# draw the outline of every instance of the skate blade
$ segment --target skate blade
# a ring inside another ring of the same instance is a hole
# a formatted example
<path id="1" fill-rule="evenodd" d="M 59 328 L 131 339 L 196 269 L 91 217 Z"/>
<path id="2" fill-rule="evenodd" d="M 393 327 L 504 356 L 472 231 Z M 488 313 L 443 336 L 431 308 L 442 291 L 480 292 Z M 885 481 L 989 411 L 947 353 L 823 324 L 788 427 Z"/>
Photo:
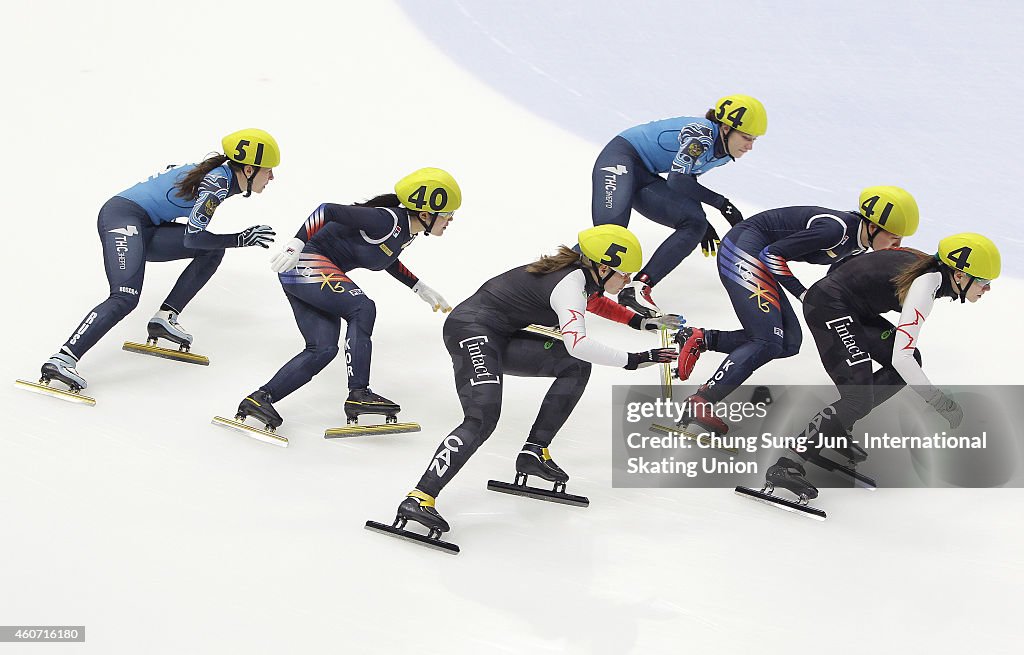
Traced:
<path id="1" fill-rule="evenodd" d="M 545 489 L 492 480 L 488 480 L 487 489 L 493 491 L 532 498 L 544 501 L 583 507 L 589 507 L 589 499 L 586 497 Z"/>
<path id="2" fill-rule="evenodd" d="M 703 448 L 712 448 L 710 438 L 706 436 L 701 436 L 701 433 L 696 431 L 690 432 L 688 427 L 682 428 L 678 426 L 670 427 L 658 424 L 652 424 L 648 427 L 649 431 L 670 435 L 674 434 L 695 441 Z M 712 449 L 733 454 L 738 454 L 738 449 L 734 448 L 714 448 Z"/>
<path id="3" fill-rule="evenodd" d="M 558 330 L 554 328 L 532 324 L 522 328 L 522 331 L 547 337 L 562 340 L 562 333 Z"/>
<path id="4" fill-rule="evenodd" d="M 156 346 L 131 342 L 125 342 L 122 348 L 126 351 L 189 363 L 206 366 L 209 366 L 209 360 L 206 356 L 194 354 L 190 352 Z"/>
<path id="5" fill-rule="evenodd" d="M 390 525 L 368 520 L 364 528 L 383 533 L 403 540 L 410 541 L 438 550 L 455 555 L 459 554 L 460 550 L 459 546 L 453 543 L 440 540 Z"/>
<path id="6" fill-rule="evenodd" d="M 78 392 L 56 388 L 45 384 L 38 383 L 17 379 L 14 384 L 17 387 L 31 392 L 45 395 L 80 404 L 84 404 L 90 406 L 95 406 L 96 402 L 94 398 L 86 396 Z"/>
<path id="7" fill-rule="evenodd" d="M 874 479 L 857 472 L 855 469 L 838 463 L 833 460 L 826 458 L 820 458 L 817 460 L 808 460 L 813 464 L 819 466 L 827 471 L 841 476 L 851 481 L 854 487 L 861 488 L 871 491 L 877 490 L 877 484 Z"/>
<path id="8" fill-rule="evenodd" d="M 271 432 L 254 427 L 232 419 L 228 419 L 220 416 L 215 416 L 212 420 L 213 424 L 239 431 L 262 442 L 282 447 L 288 447 L 288 439 Z"/>
<path id="9" fill-rule="evenodd" d="M 665 363 L 660 366 L 662 397 L 671 401 L 672 395 L 672 368 L 671 363 Z M 667 326 L 661 326 L 659 330 L 660 341 L 661 347 L 671 347 L 673 343 L 673 339 Z"/>
<path id="10" fill-rule="evenodd" d="M 792 501 L 756 490 L 740 486 L 737 486 L 734 491 L 739 495 L 747 497 L 773 506 L 783 510 L 796 513 L 806 517 L 821 521 L 826 520 L 827 515 L 823 510 L 807 505 L 802 505 L 797 502 Z"/>
<path id="11" fill-rule="evenodd" d="M 357 425 L 353 425 L 345 427 L 333 428 L 326 429 L 324 435 L 324 439 L 340 438 L 369 435 L 380 435 L 397 433 L 420 432 L 421 426 L 417 423 L 390 423 L 392 424 L 370 425 L 363 426 Z"/>

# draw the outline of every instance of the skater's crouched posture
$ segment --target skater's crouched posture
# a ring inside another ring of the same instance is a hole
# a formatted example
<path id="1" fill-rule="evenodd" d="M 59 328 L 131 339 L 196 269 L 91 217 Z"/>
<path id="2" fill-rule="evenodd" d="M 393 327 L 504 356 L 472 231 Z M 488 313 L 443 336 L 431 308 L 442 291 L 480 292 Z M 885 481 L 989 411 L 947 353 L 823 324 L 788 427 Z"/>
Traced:
<path id="1" fill-rule="evenodd" d="M 910 249 L 889 249 L 861 255 L 841 264 L 807 291 L 804 301 L 804 315 L 827 373 L 837 386 L 841 398 L 815 415 L 798 439 L 807 444 L 817 444 L 819 433 L 831 440 L 850 435 L 856 422 L 907 384 L 948 421 L 951 430 L 958 427 L 964 414 L 955 400 L 933 385 L 921 368 L 921 356 L 917 349 L 921 332 L 937 297 L 976 302 L 990 289 L 990 282 L 1000 274 L 1000 254 L 994 243 L 978 233 L 961 233 L 942 239 L 934 256 Z M 841 462 L 821 454 L 821 449 L 811 447 L 797 455 L 813 464 L 848 475 L 868 487 L 874 482 L 840 462 L 855 465 L 865 460 L 868 454 L 850 440 L 850 447 L 837 449 Z M 817 496 L 817 490 L 803 478 L 804 468 L 789 458 L 783 458 L 766 473 L 769 486 L 780 486 L 796 493 L 804 503 Z M 900 311 L 899 324 L 892 324 L 881 315 L 889 311 Z M 872 360 L 882 368 L 872 372 Z"/>
<path id="2" fill-rule="evenodd" d="M 338 355 L 342 319 L 348 324 L 345 339 L 349 394 L 344 411 L 351 420 L 363 413 L 388 415 L 390 421 L 401 410 L 399 405 L 370 391 L 371 339 L 376 316 L 376 305 L 349 276 L 353 269 L 385 270 L 438 311 L 451 311 L 443 297 L 421 281 L 399 261 L 400 255 L 420 234 L 442 236 L 461 203 L 461 189 L 451 175 L 439 168 L 422 168 L 397 181 L 394 194 L 385 194 L 355 205 L 322 204 L 312 213 L 297 233 L 272 260 L 272 269 L 279 273 L 279 279 L 305 342 L 305 349 L 285 364 L 272 379 L 241 401 L 236 418 L 241 420 L 250 415 L 262 421 L 272 431 L 284 422 L 271 403 L 279 401 L 310 381 Z"/>
<path id="3" fill-rule="evenodd" d="M 146 263 L 190 259 L 170 293 L 148 324 L 149 340 L 168 339 L 186 351 L 194 340 L 177 321 L 178 315 L 215 273 L 227 248 L 254 246 L 268 248 L 274 233 L 268 225 L 256 225 L 235 234 L 214 234 L 206 231 L 215 211 L 225 199 L 240 193 L 245 197 L 263 192 L 280 160 L 279 146 L 270 134 L 258 129 L 244 129 L 222 138 L 223 153 L 212 156 L 200 163 L 171 167 L 117 194 L 104 204 L 98 215 L 98 228 L 110 296 L 88 313 L 65 343 L 42 367 L 43 381 L 58 379 L 76 391 L 88 386 L 76 369 L 78 360 L 112 328 L 137 307 L 141 293 Z M 174 219 L 188 217 L 187 224 L 176 223 Z"/>
<path id="4" fill-rule="evenodd" d="M 456 307 L 446 321 L 443 332 L 445 344 L 453 360 L 455 382 L 464 413 L 464 421 L 443 439 L 420 481 L 398 508 L 397 528 L 410 519 L 427 526 L 435 538 L 450 528 L 434 507 L 434 499 L 494 430 L 500 416 L 504 375 L 554 378 L 516 463 L 517 473 L 539 477 L 563 486 L 569 477 L 551 458 L 547 448 L 576 405 L 586 387 L 593 363 L 630 369 L 675 360 L 674 347 L 627 353 L 602 344 L 587 335 L 585 316 L 587 310 L 639 329 L 657 329 L 665 319 L 678 326 L 678 315 L 649 320 L 601 296 L 599 292 L 618 293 L 642 264 L 641 246 L 633 234 L 621 226 L 605 225 L 579 232 L 579 253 L 563 245 L 557 254 L 514 269 L 488 280 L 477 292 Z M 532 324 L 560 326 L 562 341 L 548 340 L 520 331 Z"/>

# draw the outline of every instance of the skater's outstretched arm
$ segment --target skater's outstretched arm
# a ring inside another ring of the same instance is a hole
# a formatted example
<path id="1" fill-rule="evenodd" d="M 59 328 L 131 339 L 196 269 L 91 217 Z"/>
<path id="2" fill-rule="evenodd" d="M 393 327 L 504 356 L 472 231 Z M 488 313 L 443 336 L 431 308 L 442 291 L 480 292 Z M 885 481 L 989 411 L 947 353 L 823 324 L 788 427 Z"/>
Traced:
<path id="1" fill-rule="evenodd" d="M 586 310 L 603 318 L 627 325 L 636 330 L 657 330 L 663 325 L 672 329 L 680 329 L 684 321 L 680 315 L 672 314 L 665 314 L 656 318 L 648 319 L 628 308 L 600 294 L 593 294 L 587 301 Z"/>
<path id="2" fill-rule="evenodd" d="M 216 234 L 206 231 L 218 206 L 230 195 L 240 192 L 234 176 L 225 174 L 225 168 L 219 167 L 208 172 L 199 184 L 197 196 L 190 214 L 183 241 L 185 247 L 204 250 L 212 250 L 238 247 L 237 234 Z"/>
<path id="3" fill-rule="evenodd" d="M 903 303 L 901 314 L 894 335 L 892 365 L 907 384 L 927 401 L 940 391 L 932 384 L 915 358 L 914 353 L 918 345 L 920 332 L 933 307 L 936 294 L 939 290 L 942 282 L 942 272 L 935 271 L 918 277 L 911 285 Z"/>

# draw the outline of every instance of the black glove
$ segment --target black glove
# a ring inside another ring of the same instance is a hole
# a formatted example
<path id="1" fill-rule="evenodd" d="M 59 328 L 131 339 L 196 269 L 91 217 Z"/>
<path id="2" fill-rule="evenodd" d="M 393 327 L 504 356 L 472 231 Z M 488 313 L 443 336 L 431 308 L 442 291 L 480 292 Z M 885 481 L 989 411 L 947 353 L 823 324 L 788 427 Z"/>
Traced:
<path id="1" fill-rule="evenodd" d="M 241 232 L 236 234 L 237 242 L 237 247 L 258 246 L 268 249 L 268 244 L 274 242 L 273 238 L 276 234 L 270 226 L 264 225 L 256 225 L 245 229 Z"/>
<path id="2" fill-rule="evenodd" d="M 624 368 L 628 370 L 633 370 L 657 364 L 669 363 L 676 360 L 678 356 L 678 352 L 676 348 L 657 348 L 646 351 L 628 354 L 628 362 Z"/>
<path id="3" fill-rule="evenodd" d="M 701 246 L 702 252 L 705 257 L 711 257 L 716 256 L 718 244 L 720 243 L 720 239 L 714 227 L 709 222 L 707 230 L 701 240 Z"/>
<path id="4" fill-rule="evenodd" d="M 744 218 L 739 210 L 726 198 L 724 205 L 719 209 L 724 218 L 729 222 L 730 226 L 734 226 L 745 219 Z"/>

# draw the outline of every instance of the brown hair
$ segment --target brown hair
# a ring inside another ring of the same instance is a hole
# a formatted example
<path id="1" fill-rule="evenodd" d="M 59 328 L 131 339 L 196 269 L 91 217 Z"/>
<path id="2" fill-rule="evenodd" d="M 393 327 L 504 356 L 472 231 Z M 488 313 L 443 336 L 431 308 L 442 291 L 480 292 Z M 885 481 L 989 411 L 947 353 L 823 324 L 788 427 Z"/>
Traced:
<path id="1" fill-rule="evenodd" d="M 720 120 L 716 117 L 716 110 L 713 108 L 706 111 L 705 118 L 715 123 L 722 124 Z"/>
<path id="2" fill-rule="evenodd" d="M 553 255 L 544 255 L 539 259 L 527 266 L 527 272 L 544 274 L 553 272 L 564 269 L 570 266 L 581 262 L 583 258 L 581 254 L 564 245 L 560 245 L 557 254 Z"/>
<path id="3" fill-rule="evenodd" d="M 378 207 L 397 208 L 402 206 L 396 194 L 391 193 L 376 196 L 368 200 L 354 204 L 354 206 L 363 207 Z"/>
<path id="4" fill-rule="evenodd" d="M 907 294 L 913 282 L 922 275 L 942 269 L 939 263 L 933 256 L 912 248 L 902 248 L 902 250 L 911 252 L 918 256 L 918 260 L 906 266 L 890 279 L 895 286 L 900 305 L 904 303 Z"/>
<path id="5" fill-rule="evenodd" d="M 177 195 L 183 199 L 194 200 L 198 197 L 199 186 L 206 174 L 228 161 L 232 170 L 236 170 L 240 167 L 235 162 L 231 161 L 224 155 L 218 153 L 207 158 L 197 165 L 180 180 L 174 185 L 177 189 Z"/>

